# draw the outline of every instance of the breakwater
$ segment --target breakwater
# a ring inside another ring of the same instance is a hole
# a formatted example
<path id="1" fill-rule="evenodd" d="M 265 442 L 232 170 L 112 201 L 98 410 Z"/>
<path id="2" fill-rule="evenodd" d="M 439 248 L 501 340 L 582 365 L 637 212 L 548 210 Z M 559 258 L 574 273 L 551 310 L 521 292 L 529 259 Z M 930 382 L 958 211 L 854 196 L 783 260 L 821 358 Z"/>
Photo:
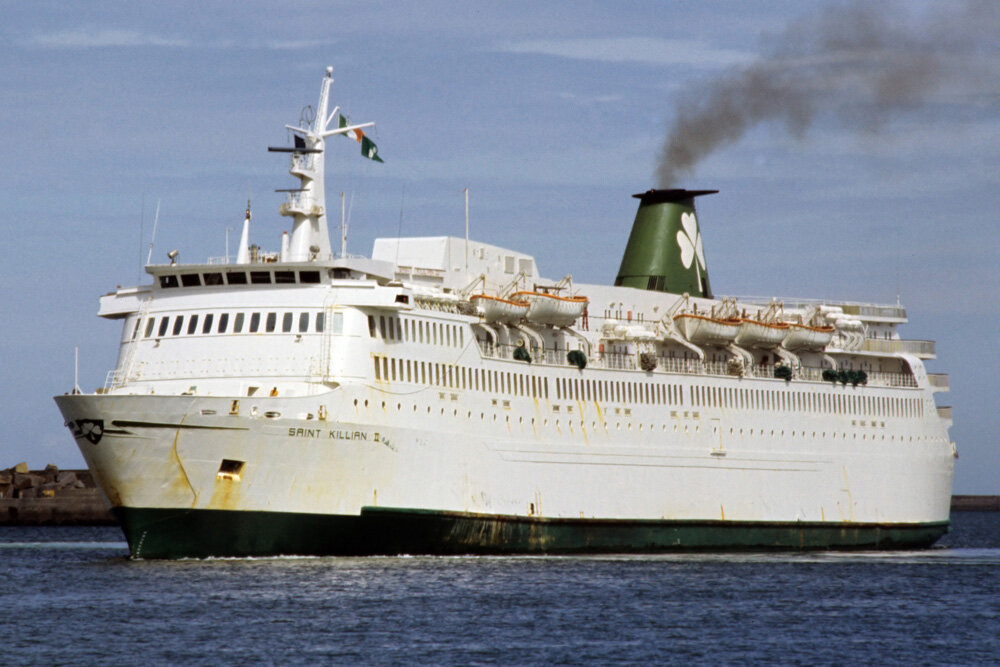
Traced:
<path id="1" fill-rule="evenodd" d="M 59 470 L 57 466 L 49 465 L 43 470 L 30 470 L 26 464 L 21 463 L 11 468 L 0 471 L 0 525 L 103 525 L 116 523 L 106 500 L 88 470 Z"/>

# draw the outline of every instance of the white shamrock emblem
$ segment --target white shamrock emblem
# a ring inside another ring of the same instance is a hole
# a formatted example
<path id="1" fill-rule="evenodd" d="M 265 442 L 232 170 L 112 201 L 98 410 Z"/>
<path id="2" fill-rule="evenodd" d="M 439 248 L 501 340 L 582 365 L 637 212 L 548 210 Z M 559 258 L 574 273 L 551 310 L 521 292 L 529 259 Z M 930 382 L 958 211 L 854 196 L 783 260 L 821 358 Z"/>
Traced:
<path id="1" fill-rule="evenodd" d="M 697 257 L 696 271 L 699 290 L 703 290 L 701 273 L 705 268 L 704 252 L 696 218 L 694 214 L 685 212 L 681 216 L 682 231 L 678 231 L 676 237 L 681 253 L 682 263 L 686 269 L 691 267 L 693 260 Z"/>

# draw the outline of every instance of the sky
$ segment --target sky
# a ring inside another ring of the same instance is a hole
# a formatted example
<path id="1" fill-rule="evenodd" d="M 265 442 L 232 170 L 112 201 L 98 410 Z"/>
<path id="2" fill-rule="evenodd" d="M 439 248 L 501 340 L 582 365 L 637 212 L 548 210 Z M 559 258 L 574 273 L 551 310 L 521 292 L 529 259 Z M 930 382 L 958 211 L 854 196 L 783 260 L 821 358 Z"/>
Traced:
<path id="1" fill-rule="evenodd" d="M 464 188 L 469 188 L 472 238 L 533 253 L 543 274 L 557 279 L 570 272 L 577 282 L 610 283 L 615 277 L 637 205 L 630 195 L 658 186 L 664 144 L 678 120 L 703 113 L 726 81 L 741 87 L 750 72 L 776 73 L 784 89 L 764 89 L 764 106 L 736 97 L 739 128 L 674 176 L 674 186 L 721 191 L 697 202 L 713 290 L 718 294 L 905 304 L 909 319 L 903 337 L 938 341 L 928 371 L 949 374 L 951 389 L 936 400 L 955 409 L 951 437 L 958 445 L 955 493 L 1000 494 L 998 382 L 1000 150 L 999 14 L 984 3 L 876 3 L 875 16 L 857 16 L 861 4 L 844 2 L 342 2 L 0 2 L 0 228 L 7 243 L 0 267 L 0 355 L 3 365 L 0 466 L 84 466 L 51 398 L 73 388 L 75 349 L 81 387 L 92 392 L 114 366 L 121 323 L 96 318 L 99 295 L 149 279 L 142 270 L 152 241 L 154 264 L 176 247 L 183 263 L 223 255 L 235 247 L 248 197 L 254 212 L 251 241 L 276 251 L 289 219 L 279 216 L 280 188 L 294 187 L 285 155 L 267 153 L 268 145 L 290 145 L 285 125 L 297 123 L 303 106 L 315 105 L 325 66 L 334 66 L 333 99 L 354 122 L 376 121 L 371 133 L 385 164 L 362 159 L 355 143 L 337 138 L 326 164 L 329 201 L 345 191 L 350 211 L 349 252 L 368 255 L 376 236 L 464 235 Z M 880 68 L 887 62 L 903 63 L 918 81 L 913 88 L 902 75 Z"/>

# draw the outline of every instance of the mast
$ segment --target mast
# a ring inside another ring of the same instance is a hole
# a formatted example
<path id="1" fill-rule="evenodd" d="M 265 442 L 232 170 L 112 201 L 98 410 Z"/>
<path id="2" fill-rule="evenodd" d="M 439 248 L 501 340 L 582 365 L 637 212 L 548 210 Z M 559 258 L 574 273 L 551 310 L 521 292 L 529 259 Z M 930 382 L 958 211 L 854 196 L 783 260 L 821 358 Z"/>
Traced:
<path id="1" fill-rule="evenodd" d="M 289 241 L 287 261 L 323 261 L 332 259 L 332 254 L 325 207 L 324 162 L 325 152 L 325 139 L 336 134 L 342 134 L 374 125 L 370 123 L 328 129 L 339 112 L 339 107 L 329 111 L 329 98 L 333 68 L 328 66 L 322 82 L 318 105 L 315 114 L 308 127 L 285 126 L 296 134 L 295 143 L 292 153 L 290 173 L 301 180 L 300 188 L 288 192 L 288 199 L 280 206 L 280 214 L 293 218 L 291 237 Z"/>

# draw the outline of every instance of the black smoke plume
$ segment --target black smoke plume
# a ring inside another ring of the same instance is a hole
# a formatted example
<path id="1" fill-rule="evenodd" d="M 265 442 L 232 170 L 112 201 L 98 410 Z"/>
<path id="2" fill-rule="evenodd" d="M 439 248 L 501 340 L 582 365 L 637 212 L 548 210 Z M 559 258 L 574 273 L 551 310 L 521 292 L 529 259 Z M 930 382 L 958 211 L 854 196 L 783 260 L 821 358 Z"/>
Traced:
<path id="1" fill-rule="evenodd" d="M 660 187 L 672 187 L 681 175 L 689 174 L 703 158 L 741 139 L 752 127 L 768 121 L 782 124 L 795 138 L 801 138 L 819 115 L 830 114 L 845 127 L 870 132 L 881 128 L 894 114 L 921 107 L 944 90 L 949 96 L 976 95 L 986 82 L 996 104 L 996 61 L 991 75 L 988 56 L 996 57 L 995 44 L 1000 42 L 1000 1 L 934 2 L 927 13 L 908 17 L 905 5 L 876 2 L 842 3 L 788 27 L 782 34 L 769 39 L 766 49 L 753 63 L 733 70 L 684 93 L 658 161 L 656 177 Z"/>

